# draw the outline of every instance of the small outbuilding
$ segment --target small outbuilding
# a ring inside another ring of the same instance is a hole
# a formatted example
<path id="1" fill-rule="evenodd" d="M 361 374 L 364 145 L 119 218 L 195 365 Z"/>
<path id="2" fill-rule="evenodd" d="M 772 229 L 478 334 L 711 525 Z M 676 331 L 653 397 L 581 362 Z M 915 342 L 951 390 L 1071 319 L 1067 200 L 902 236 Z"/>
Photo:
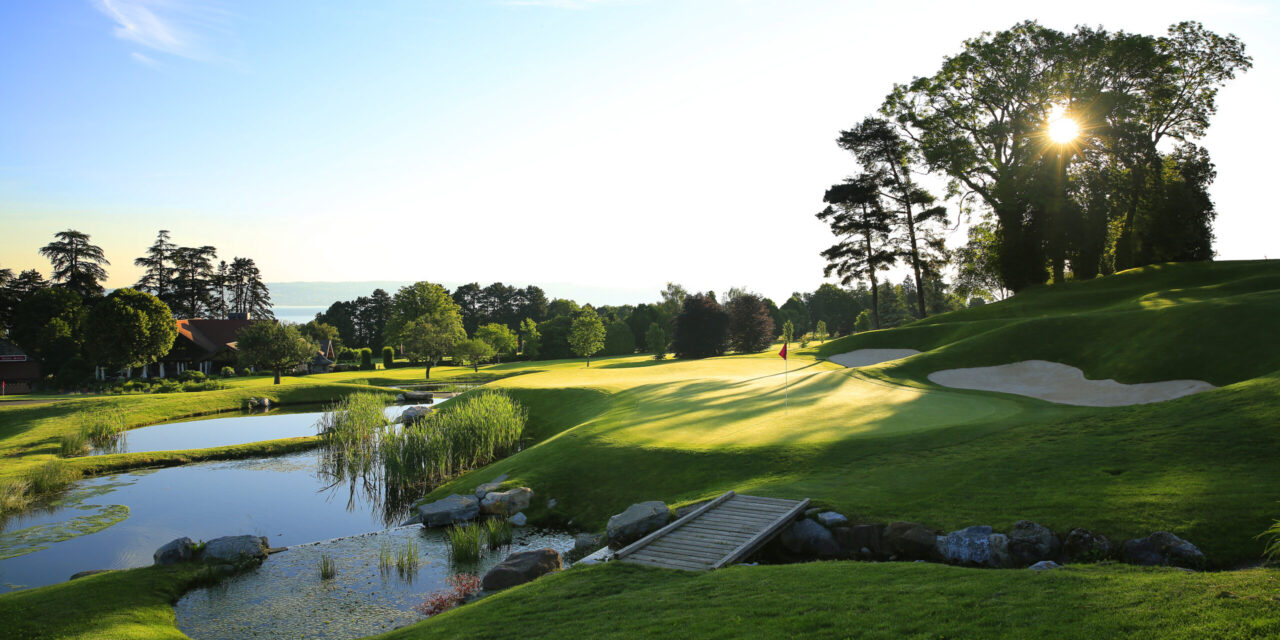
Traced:
<path id="1" fill-rule="evenodd" d="M 7 340 L 0 339 L 0 393 L 8 395 L 29 393 L 40 379 L 40 368 L 39 363 L 29 356 L 16 345 Z"/>

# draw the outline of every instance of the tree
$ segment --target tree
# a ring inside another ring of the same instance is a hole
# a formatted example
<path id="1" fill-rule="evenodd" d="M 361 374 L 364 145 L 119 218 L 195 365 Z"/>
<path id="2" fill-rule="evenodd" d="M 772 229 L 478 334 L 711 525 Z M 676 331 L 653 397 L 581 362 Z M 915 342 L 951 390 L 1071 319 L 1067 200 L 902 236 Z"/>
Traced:
<path id="1" fill-rule="evenodd" d="M 680 314 L 676 317 L 672 349 L 678 358 L 699 358 L 723 355 L 728 346 L 729 336 L 729 316 L 711 295 L 699 293 L 685 297 Z"/>
<path id="2" fill-rule="evenodd" d="M 625 321 L 615 320 L 606 327 L 606 332 L 603 351 L 605 355 L 630 355 L 635 353 L 636 347 L 634 336 L 630 327 Z"/>
<path id="3" fill-rule="evenodd" d="M 829 188 L 823 200 L 831 204 L 816 216 L 829 223 L 832 233 L 842 240 L 820 254 L 829 262 L 824 269 L 824 277 L 830 277 L 833 273 L 839 277 L 841 284 L 846 285 L 865 280 L 869 282 L 872 295 L 872 316 L 878 325 L 877 273 L 888 270 L 897 260 L 900 253 L 898 243 L 891 238 L 892 216 L 882 205 L 877 175 L 865 173 L 855 178 Z"/>
<path id="4" fill-rule="evenodd" d="M 655 310 L 651 305 L 642 303 L 636 306 L 635 310 L 631 314 L 625 321 L 632 330 L 634 341 L 638 348 L 642 351 L 649 351 L 647 343 L 647 332 L 649 325 L 656 321 L 659 317 Z"/>
<path id="5" fill-rule="evenodd" d="M 485 293 L 478 283 L 470 283 L 459 286 L 452 294 L 452 299 L 457 305 L 462 319 L 463 325 L 468 334 L 473 334 L 485 318 L 483 297 Z"/>
<path id="6" fill-rule="evenodd" d="M 341 343 L 339 330 L 336 327 L 316 319 L 300 325 L 299 330 L 303 336 L 316 343 L 322 343 L 327 340 L 331 342 L 336 354 L 341 348 Z"/>
<path id="7" fill-rule="evenodd" d="M 269 289 L 263 281 L 261 274 L 254 261 L 249 258 L 235 257 L 227 270 L 224 286 L 230 291 L 231 302 L 230 306 L 232 311 L 258 318 L 274 318 Z"/>
<path id="8" fill-rule="evenodd" d="M 148 249 L 145 256 L 134 259 L 135 266 L 142 267 L 144 271 L 134 288 L 152 294 L 163 300 L 167 297 L 170 291 L 173 272 L 171 264 L 171 254 L 177 246 L 170 241 L 170 232 L 166 230 L 160 230 L 154 243 Z"/>
<path id="9" fill-rule="evenodd" d="M 667 357 L 667 331 L 662 326 L 656 322 L 649 322 L 649 329 L 645 331 L 644 342 L 648 346 L 649 352 L 653 354 L 653 360 L 660 360 Z"/>
<path id="10" fill-rule="evenodd" d="M 216 258 L 216 249 L 210 245 L 199 247 L 177 247 L 171 253 L 174 269 L 172 288 L 168 299 L 163 298 L 177 318 L 199 318 L 210 309 L 216 277 L 212 261 Z"/>
<path id="11" fill-rule="evenodd" d="M 858 316 L 854 325 L 854 331 L 858 333 L 871 330 L 873 328 L 870 311 L 864 309 Z"/>
<path id="12" fill-rule="evenodd" d="M 494 354 L 500 359 L 504 355 L 509 357 L 515 355 L 518 345 L 516 334 L 511 331 L 507 325 L 499 323 L 489 323 L 479 327 L 475 333 L 476 338 L 485 342 L 493 348 Z"/>
<path id="13" fill-rule="evenodd" d="M 842 132 L 838 141 L 839 145 L 852 153 L 868 174 L 876 178 L 867 182 L 867 186 L 875 187 L 879 196 L 893 204 L 892 215 L 908 232 L 902 252 L 912 268 L 917 289 L 922 291 L 925 272 L 936 271 L 936 265 L 945 262 L 946 253 L 942 238 L 936 234 L 932 225 L 937 223 L 946 224 L 946 211 L 944 207 L 933 205 L 935 198 L 913 181 L 913 169 L 918 152 L 899 133 L 891 122 L 882 118 L 868 117 L 852 129 Z M 919 308 L 921 318 L 928 314 L 921 298 Z"/>
<path id="14" fill-rule="evenodd" d="M 473 367 L 473 371 L 478 372 L 479 364 L 486 362 L 495 356 L 497 351 L 486 340 L 478 339 L 465 339 L 456 343 L 453 352 L 455 359 L 460 359 L 468 365 Z"/>
<path id="15" fill-rule="evenodd" d="M 539 354 L 541 346 L 541 335 L 538 328 L 538 325 L 533 318 L 525 318 L 520 327 L 520 336 L 523 347 L 523 354 L 527 359 L 536 360 Z"/>
<path id="16" fill-rule="evenodd" d="M 789 345 L 794 339 L 795 327 L 792 321 L 788 319 L 784 323 L 781 337 L 785 345 Z"/>
<path id="17" fill-rule="evenodd" d="M 414 363 L 426 363 L 425 375 L 429 379 L 430 369 L 443 357 L 451 353 L 455 344 L 467 338 L 458 305 L 440 285 L 428 282 L 418 282 L 399 289 L 390 303 L 389 315 L 384 331 L 387 342 L 401 344 L 407 357 Z"/>
<path id="18" fill-rule="evenodd" d="M 316 347 L 304 337 L 295 326 L 271 321 L 258 321 L 243 327 L 237 334 L 237 351 L 242 365 L 269 369 L 274 372 L 274 384 L 280 384 L 282 371 L 307 362 L 316 355 Z"/>
<path id="19" fill-rule="evenodd" d="M 539 349 L 540 358 L 546 360 L 571 358 L 574 354 L 568 341 L 573 320 L 571 316 L 559 315 L 537 324 L 537 329 L 541 337 Z"/>
<path id="20" fill-rule="evenodd" d="M 91 362 L 112 371 L 148 365 L 159 360 L 169 352 L 177 335 L 176 324 L 168 307 L 154 295 L 128 288 L 122 288 L 114 291 L 89 309 L 85 326 L 85 351 Z"/>
<path id="21" fill-rule="evenodd" d="M 605 328 L 599 317 L 591 306 L 586 306 L 573 319 L 570 329 L 568 339 L 571 348 L 574 354 L 587 359 L 587 366 L 590 367 L 590 357 L 604 347 L 606 332 Z"/>
<path id="22" fill-rule="evenodd" d="M 558 298 L 553 300 L 548 304 L 547 315 L 548 318 L 553 318 L 563 316 L 571 317 L 580 312 L 581 308 L 574 300 L 562 299 Z"/>
<path id="23" fill-rule="evenodd" d="M 37 290 L 25 296 L 16 307 L 13 315 L 11 335 L 14 341 L 31 356 L 40 362 L 45 372 L 56 372 L 80 354 L 84 308 L 81 296 L 76 292 L 64 287 L 50 287 Z"/>
<path id="24" fill-rule="evenodd" d="M 818 321 L 813 334 L 814 339 L 820 342 L 825 342 L 829 336 L 826 323 L 823 321 Z"/>
<path id="25" fill-rule="evenodd" d="M 315 323 L 332 326 L 345 343 L 355 347 L 364 346 L 355 321 L 355 302 L 338 301 L 331 304 L 325 312 L 316 314 Z"/>
<path id="26" fill-rule="evenodd" d="M 103 292 L 102 282 L 108 277 L 104 266 L 110 264 L 100 247 L 90 244 L 90 235 L 74 230 L 69 229 L 55 234 L 56 240 L 40 249 L 39 253 L 50 261 L 53 268 L 51 279 L 54 283 L 77 293 L 83 298 L 87 299 L 101 296 Z"/>
<path id="27" fill-rule="evenodd" d="M 680 285 L 668 281 L 664 290 L 660 291 L 661 301 L 660 305 L 665 312 L 668 318 L 673 318 L 679 314 L 682 310 L 684 301 L 689 293 Z"/>
<path id="28" fill-rule="evenodd" d="M 729 342 L 734 351 L 741 353 L 752 353 L 762 351 L 773 343 L 774 335 L 773 321 L 762 297 L 758 295 L 743 292 L 734 296 L 727 304 L 729 320 Z"/>
<path id="29" fill-rule="evenodd" d="M 989 221 L 969 226 L 967 243 L 952 254 L 956 270 L 954 285 L 956 293 L 967 299 L 982 298 L 1002 299 L 1006 297 L 996 262 L 996 239 L 994 227 Z"/>

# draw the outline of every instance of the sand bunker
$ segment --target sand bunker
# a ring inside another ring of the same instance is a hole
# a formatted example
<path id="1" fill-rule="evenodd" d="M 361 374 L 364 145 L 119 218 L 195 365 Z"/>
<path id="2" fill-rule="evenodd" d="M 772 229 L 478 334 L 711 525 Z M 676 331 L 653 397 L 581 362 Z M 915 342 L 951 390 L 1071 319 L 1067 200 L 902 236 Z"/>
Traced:
<path id="1" fill-rule="evenodd" d="M 841 354 L 830 356 L 829 360 L 843 366 L 852 368 L 868 366 L 907 357 L 921 352 L 913 349 L 861 349 Z"/>
<path id="2" fill-rule="evenodd" d="M 1124 384 L 1110 379 L 1089 381 L 1080 369 L 1064 364 L 1040 360 L 1029 360 L 997 366 L 943 370 L 931 373 L 928 377 L 932 382 L 949 387 L 1009 393 L 1033 397 L 1057 403 L 1084 406 L 1108 407 L 1159 402 L 1217 388 L 1207 382 L 1195 380 L 1174 380 L 1148 383 Z"/>

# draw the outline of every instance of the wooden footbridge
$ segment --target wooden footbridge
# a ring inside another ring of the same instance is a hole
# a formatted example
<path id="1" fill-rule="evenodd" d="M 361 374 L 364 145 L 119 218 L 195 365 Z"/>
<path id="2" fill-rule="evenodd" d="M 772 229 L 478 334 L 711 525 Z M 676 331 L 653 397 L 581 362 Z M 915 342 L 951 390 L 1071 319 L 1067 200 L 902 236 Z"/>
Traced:
<path id="1" fill-rule="evenodd" d="M 680 518 L 617 552 L 614 560 L 648 566 L 697 571 L 717 569 L 741 560 L 778 534 L 808 508 L 809 500 L 791 500 L 741 495 L 729 491 Z"/>

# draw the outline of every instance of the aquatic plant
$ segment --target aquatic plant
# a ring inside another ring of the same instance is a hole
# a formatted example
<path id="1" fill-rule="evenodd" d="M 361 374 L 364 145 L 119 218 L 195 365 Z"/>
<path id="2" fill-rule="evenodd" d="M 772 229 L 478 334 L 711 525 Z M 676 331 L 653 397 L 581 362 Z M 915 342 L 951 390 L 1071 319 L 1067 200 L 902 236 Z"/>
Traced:
<path id="1" fill-rule="evenodd" d="M 83 455 L 90 449 L 87 434 L 83 431 L 78 430 L 63 434 L 59 438 L 59 452 L 62 457 L 73 457 Z"/>
<path id="2" fill-rule="evenodd" d="M 505 546 L 510 545 L 513 537 L 513 529 L 511 524 L 507 518 L 494 517 L 484 520 L 483 523 L 488 549 L 495 550 Z"/>
<path id="3" fill-rule="evenodd" d="M 452 562 L 473 562 L 479 559 L 481 555 L 481 539 L 483 532 L 481 526 L 469 525 L 455 525 L 446 530 L 446 535 L 449 545 L 449 554 Z"/>
<path id="4" fill-rule="evenodd" d="M 447 578 L 448 588 L 432 592 L 418 605 L 413 608 L 424 617 L 429 617 L 446 611 L 463 602 L 466 598 L 480 590 L 482 585 L 481 579 L 477 575 L 462 573 Z"/>
<path id="5" fill-rule="evenodd" d="M 322 580 L 328 580 L 333 579 L 336 575 L 336 565 L 334 560 L 328 553 L 322 553 L 320 560 L 320 576 Z"/>
<path id="6" fill-rule="evenodd" d="M 57 460 L 53 460 L 30 471 L 25 476 L 25 480 L 28 484 L 30 493 L 33 497 L 53 493 L 62 490 L 79 477 L 78 472 Z"/>
<path id="7" fill-rule="evenodd" d="M 1280 520 L 1276 520 L 1272 526 L 1262 533 L 1258 538 L 1267 538 L 1268 542 L 1264 548 L 1263 555 L 1269 562 L 1280 564 Z"/>
<path id="8" fill-rule="evenodd" d="M 22 478 L 7 478 L 0 481 L 0 514 L 7 514 L 24 510 L 30 502 L 30 492 L 31 486 L 29 480 Z"/>
<path id="9" fill-rule="evenodd" d="M 384 579 L 390 575 L 395 565 L 394 555 L 388 542 L 383 540 L 380 547 L 379 556 L 379 570 Z"/>
<path id="10" fill-rule="evenodd" d="M 80 420 L 80 430 L 88 441 L 95 447 L 102 449 L 106 449 L 115 445 L 119 437 L 128 427 L 127 416 L 123 409 L 117 408 L 104 408 L 82 414 Z"/>
<path id="11" fill-rule="evenodd" d="M 395 558 L 395 565 L 397 573 L 400 577 L 412 580 L 416 576 L 419 565 L 419 556 L 417 547 L 412 541 L 408 541 L 401 547 L 397 550 Z"/>

